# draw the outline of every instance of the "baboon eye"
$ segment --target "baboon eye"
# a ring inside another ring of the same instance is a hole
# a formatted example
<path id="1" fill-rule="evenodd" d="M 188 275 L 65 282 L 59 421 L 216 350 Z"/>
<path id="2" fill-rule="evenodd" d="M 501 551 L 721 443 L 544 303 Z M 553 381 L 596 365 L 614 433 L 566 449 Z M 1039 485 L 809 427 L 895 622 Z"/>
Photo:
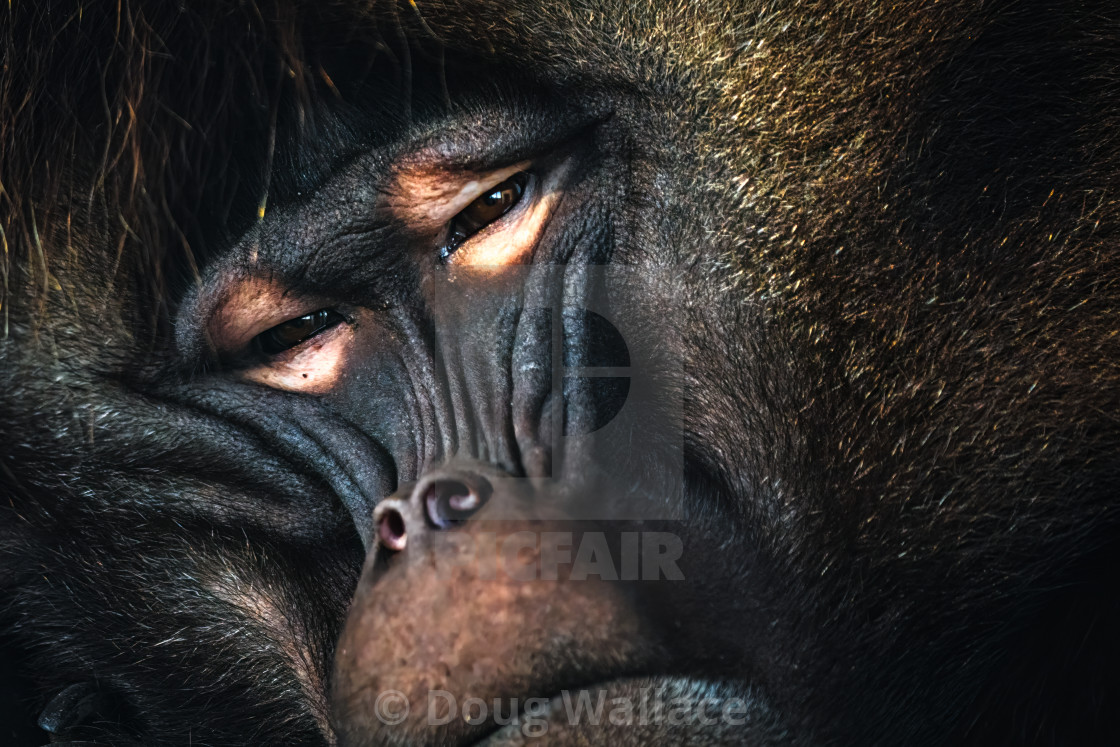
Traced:
<path id="1" fill-rule="evenodd" d="M 255 337 L 255 343 L 259 350 L 268 355 L 275 355 L 290 349 L 344 321 L 344 316 L 332 309 L 322 309 L 287 321 L 273 327 Z"/>
<path id="2" fill-rule="evenodd" d="M 529 178 L 527 172 L 521 172 L 489 189 L 472 202 L 451 220 L 448 237 L 441 251 L 441 258 L 446 259 L 468 238 L 500 218 L 514 208 L 524 195 Z"/>

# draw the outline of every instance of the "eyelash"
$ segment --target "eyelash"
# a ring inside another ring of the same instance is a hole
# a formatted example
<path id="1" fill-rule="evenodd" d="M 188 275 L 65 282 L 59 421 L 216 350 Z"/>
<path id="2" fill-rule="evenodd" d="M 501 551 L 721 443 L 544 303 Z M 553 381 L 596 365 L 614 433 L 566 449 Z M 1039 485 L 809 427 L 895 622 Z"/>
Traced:
<path id="1" fill-rule="evenodd" d="M 264 356 L 273 357 L 292 349 L 346 321 L 345 317 L 334 309 L 324 308 L 286 321 L 269 329 L 255 337 L 251 345 Z M 288 340 L 280 336 L 289 333 L 293 336 Z M 300 330 L 301 325 L 306 330 Z"/>

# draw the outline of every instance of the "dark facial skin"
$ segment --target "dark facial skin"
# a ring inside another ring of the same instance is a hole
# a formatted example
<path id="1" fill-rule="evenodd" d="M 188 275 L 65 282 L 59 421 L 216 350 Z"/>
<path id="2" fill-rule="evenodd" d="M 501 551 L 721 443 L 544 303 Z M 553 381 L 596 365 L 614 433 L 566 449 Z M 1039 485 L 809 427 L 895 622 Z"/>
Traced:
<path id="1" fill-rule="evenodd" d="M 1117 253 L 1120 15 L 1113 9 L 1040 2 L 649 3 L 272 3 L 15 4 L 0 11 L 0 245 L 4 246 L 0 352 L 0 743 L 9 744 L 206 745 L 1082 744 L 1114 742 L 1117 490 L 1120 485 L 1120 258 Z M 565 697 L 670 703 L 696 718 L 570 720 Z M 432 692 L 518 714 L 514 721 L 448 715 Z"/>

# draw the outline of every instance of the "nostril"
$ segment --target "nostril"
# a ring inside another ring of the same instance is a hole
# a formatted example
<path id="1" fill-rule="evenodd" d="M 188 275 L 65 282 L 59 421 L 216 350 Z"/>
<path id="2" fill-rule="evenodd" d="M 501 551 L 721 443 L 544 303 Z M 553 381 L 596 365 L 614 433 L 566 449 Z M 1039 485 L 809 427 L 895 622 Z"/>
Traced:
<path id="1" fill-rule="evenodd" d="M 407 540 L 407 534 L 404 519 L 400 512 L 394 509 L 387 509 L 380 514 L 377 527 L 378 537 L 382 546 L 393 551 L 399 551 L 405 548 Z"/>
<path id="2" fill-rule="evenodd" d="M 453 479 L 434 479 L 424 491 L 424 505 L 428 520 L 434 527 L 444 529 L 463 522 L 480 509 L 489 497 L 491 486 L 485 479 L 477 476 L 469 482 Z"/>

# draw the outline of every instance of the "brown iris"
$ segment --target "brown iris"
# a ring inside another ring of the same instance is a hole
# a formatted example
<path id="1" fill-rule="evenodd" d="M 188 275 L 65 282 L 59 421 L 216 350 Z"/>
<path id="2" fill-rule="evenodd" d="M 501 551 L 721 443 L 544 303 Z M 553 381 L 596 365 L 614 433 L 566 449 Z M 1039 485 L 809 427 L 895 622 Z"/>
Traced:
<path id="1" fill-rule="evenodd" d="M 322 309 L 317 311 L 279 324 L 257 336 L 256 343 L 261 351 L 268 355 L 274 355 L 290 349 L 311 338 L 335 326 L 344 320 L 341 314 L 331 309 Z"/>
<path id="2" fill-rule="evenodd" d="M 446 259 L 468 238 L 508 213 L 519 201 L 523 195 L 528 181 L 528 173 L 522 172 L 493 187 L 477 198 L 452 219 L 447 240 L 441 251 L 441 257 Z"/>

